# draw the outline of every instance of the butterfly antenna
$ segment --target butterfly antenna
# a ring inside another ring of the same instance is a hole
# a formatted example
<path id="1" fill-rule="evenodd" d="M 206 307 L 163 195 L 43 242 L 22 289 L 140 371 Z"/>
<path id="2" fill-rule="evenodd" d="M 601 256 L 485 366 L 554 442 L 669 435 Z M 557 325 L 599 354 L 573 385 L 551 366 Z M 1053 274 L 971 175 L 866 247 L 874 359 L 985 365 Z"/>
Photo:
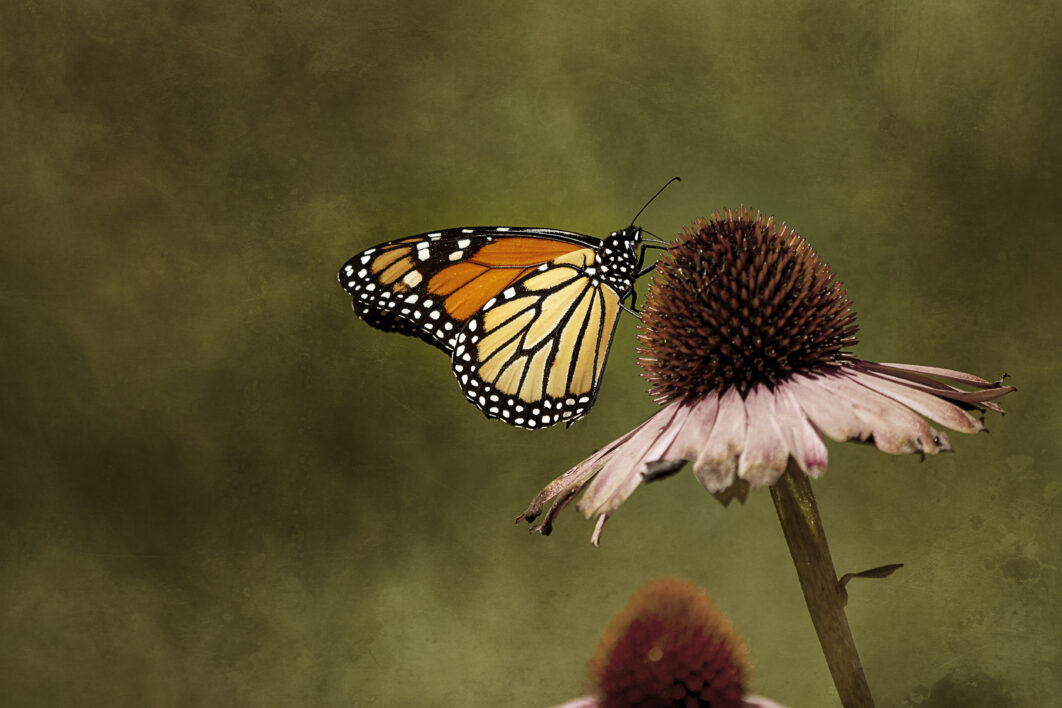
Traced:
<path id="1" fill-rule="evenodd" d="M 676 181 L 681 181 L 680 177 L 677 176 L 672 178 L 655 193 L 637 213 L 631 221 L 631 225 L 634 225 L 638 218 L 651 203 L 671 184 Z"/>

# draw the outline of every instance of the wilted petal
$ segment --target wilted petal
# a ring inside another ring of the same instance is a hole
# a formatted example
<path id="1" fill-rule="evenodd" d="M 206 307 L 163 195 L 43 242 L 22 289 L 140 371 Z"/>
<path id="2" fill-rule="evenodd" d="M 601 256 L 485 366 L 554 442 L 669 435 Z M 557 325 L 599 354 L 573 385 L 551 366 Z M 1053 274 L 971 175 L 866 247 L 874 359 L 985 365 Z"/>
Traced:
<path id="1" fill-rule="evenodd" d="M 975 375 L 964 372 L 936 367 L 894 363 L 883 363 L 875 363 L 879 367 L 890 369 L 895 369 L 932 376 L 949 381 L 965 384 L 979 388 L 993 388 L 1000 387 L 997 382 L 991 382 Z M 859 362 L 873 364 L 876 362 L 864 362 Z M 1014 387 L 1001 387 L 1011 389 Z"/>
<path id="2" fill-rule="evenodd" d="M 813 426 L 797 402 L 788 384 L 782 384 L 776 390 L 775 400 L 776 414 L 776 422 L 787 440 L 791 455 L 804 473 L 813 478 L 820 478 L 827 466 L 828 454 L 823 437 Z"/>
<path id="3" fill-rule="evenodd" d="M 555 499 L 539 523 L 531 526 L 529 532 L 549 536 L 552 532 L 553 521 L 556 517 L 575 497 L 581 490 L 581 486 L 573 486 L 566 489 L 559 495 Z M 534 520 L 542 508 L 538 507 L 539 511 L 533 516 L 529 516 L 529 510 L 516 519 L 518 524 L 522 519 L 530 522 Z"/>
<path id="4" fill-rule="evenodd" d="M 992 401 L 1016 390 L 1014 386 L 1005 386 L 998 382 L 991 382 L 967 373 L 933 367 L 896 364 L 882 364 L 860 360 L 855 363 L 858 369 L 871 371 L 878 375 L 906 386 L 910 386 L 929 393 L 948 398 L 970 407 L 1004 413 L 1003 409 Z M 943 382 L 933 377 L 965 385 L 977 390 L 969 391 Z"/>
<path id="5" fill-rule="evenodd" d="M 598 516 L 596 524 L 591 536 L 591 544 L 596 547 L 600 547 L 600 540 L 604 525 L 611 514 L 611 512 L 607 513 L 603 513 Z"/>
<path id="6" fill-rule="evenodd" d="M 530 530 L 546 535 L 550 534 L 552 520 L 602 467 L 624 444 L 653 422 L 654 416 L 598 451 L 548 484 L 533 500 L 529 506 L 517 519 L 518 524 L 522 519 L 532 523 L 542 512 L 543 506 L 551 500 L 555 500 L 543 523 Z"/>
<path id="7" fill-rule="evenodd" d="M 819 382 L 826 377 L 821 376 L 813 379 L 803 375 L 795 375 L 785 386 L 786 390 L 795 400 L 815 427 L 835 441 L 842 442 L 853 440 L 868 441 L 874 432 L 869 425 L 852 410 L 851 406 L 837 399 Z"/>
<path id="8" fill-rule="evenodd" d="M 695 460 L 704 446 L 715 423 L 719 406 L 719 397 L 717 392 L 711 392 L 704 398 L 692 404 L 684 404 L 691 407 L 688 416 L 682 424 L 681 430 L 670 445 L 661 454 L 660 459 L 676 459 Z"/>
<path id="9" fill-rule="evenodd" d="M 731 485 L 737 473 L 737 459 L 743 449 L 746 436 L 746 415 L 744 402 L 736 389 L 730 388 L 720 400 L 715 423 L 705 445 L 693 464 L 693 472 L 708 492 L 715 493 L 725 489 Z"/>
<path id="10" fill-rule="evenodd" d="M 906 454 L 918 452 L 933 454 L 939 452 L 939 443 L 927 422 L 909 409 L 887 397 L 860 385 L 846 373 L 841 375 L 825 376 L 820 379 L 823 386 L 850 405 L 852 409 L 871 429 L 875 446 L 882 451 L 892 454 Z"/>
<path id="11" fill-rule="evenodd" d="M 655 459 L 652 454 L 664 451 L 681 429 L 681 423 L 689 414 L 690 408 L 678 402 L 669 405 L 648 421 L 636 434 L 623 444 L 621 452 L 613 455 L 607 460 L 588 487 L 577 507 L 586 517 L 612 513 L 644 480 L 643 473 L 646 469 L 646 460 Z"/>
<path id="12" fill-rule="evenodd" d="M 776 422 L 776 413 L 773 394 L 763 385 L 757 385 L 746 394 L 745 405 L 747 416 L 747 429 L 744 447 L 739 463 L 738 476 L 747 481 L 754 488 L 772 485 L 784 472 L 789 456 L 789 448 Z"/>
<path id="13" fill-rule="evenodd" d="M 914 387 L 893 382 L 874 374 L 856 370 L 852 372 L 853 377 L 861 384 L 891 398 L 928 418 L 957 431 L 968 433 L 975 433 L 984 429 L 984 425 L 956 405 L 937 396 Z"/>

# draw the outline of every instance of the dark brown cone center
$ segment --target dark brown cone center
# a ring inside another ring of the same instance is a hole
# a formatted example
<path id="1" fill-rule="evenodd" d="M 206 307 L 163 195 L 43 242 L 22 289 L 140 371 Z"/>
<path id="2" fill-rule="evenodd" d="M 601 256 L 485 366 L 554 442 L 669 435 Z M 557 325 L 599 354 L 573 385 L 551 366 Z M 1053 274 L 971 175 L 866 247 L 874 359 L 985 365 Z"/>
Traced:
<path id="1" fill-rule="evenodd" d="M 841 364 L 852 355 L 842 350 L 855 345 L 858 326 L 843 286 L 805 240 L 787 227 L 744 208 L 737 212 L 726 209 L 695 221 L 657 262 L 657 278 L 650 286 L 640 328 L 640 362 L 651 385 L 650 393 L 660 404 L 679 398 L 695 399 L 734 386 L 743 395 L 758 382 L 772 387 L 795 373 L 820 371 Z"/>

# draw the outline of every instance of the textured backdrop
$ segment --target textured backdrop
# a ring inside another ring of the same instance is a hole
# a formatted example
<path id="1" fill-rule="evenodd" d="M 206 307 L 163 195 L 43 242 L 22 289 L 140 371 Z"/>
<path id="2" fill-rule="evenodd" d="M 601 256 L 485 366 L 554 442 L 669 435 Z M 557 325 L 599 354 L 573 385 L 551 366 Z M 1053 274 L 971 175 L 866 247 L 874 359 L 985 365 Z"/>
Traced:
<path id="1" fill-rule="evenodd" d="M 682 176 L 640 219 L 663 237 L 716 208 L 746 204 L 773 214 L 805 235 L 846 284 L 862 322 L 858 353 L 867 358 L 954 367 L 992 378 L 1009 371 L 1019 389 L 986 435 L 952 437 L 957 453 L 922 461 L 832 444 L 829 472 L 815 485 L 839 572 L 902 561 L 907 566 L 889 580 L 853 583 L 849 615 L 879 707 L 1002 708 L 1049 705 L 1062 691 L 1059 349 L 1062 166 L 1062 13 L 1057 2 L 668 2 L 269 2 L 48 0 L 0 4 L 0 700 L 4 705 L 159 706 L 545 706 L 579 694 L 597 634 L 634 589 L 656 575 L 683 575 L 708 588 L 750 645 L 754 689 L 797 708 L 838 705 L 767 493 L 723 510 L 686 474 L 639 491 L 608 524 L 600 550 L 589 546 L 590 524 L 568 510 L 551 538 L 532 537 L 511 522 L 544 483 L 654 411 L 635 362 L 633 322 L 621 322 L 603 391 L 593 414 L 568 430 L 520 431 L 486 420 L 465 402 L 439 351 L 357 322 L 334 274 L 349 256 L 373 243 L 434 228 L 478 224 L 543 225 L 600 235 L 622 226 L 667 177 Z"/>

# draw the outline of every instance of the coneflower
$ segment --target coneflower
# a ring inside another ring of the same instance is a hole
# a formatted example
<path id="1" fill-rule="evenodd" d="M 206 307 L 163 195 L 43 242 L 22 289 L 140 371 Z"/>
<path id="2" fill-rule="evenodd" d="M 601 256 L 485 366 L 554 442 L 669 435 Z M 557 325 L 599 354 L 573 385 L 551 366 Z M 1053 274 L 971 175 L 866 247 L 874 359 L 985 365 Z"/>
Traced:
<path id="1" fill-rule="evenodd" d="M 929 421 L 963 433 L 982 431 L 984 411 L 1003 412 L 994 401 L 1015 388 L 958 371 L 926 366 L 875 363 L 857 358 L 853 352 L 858 326 L 844 287 L 799 233 L 744 207 L 718 212 L 687 227 L 656 267 L 657 278 L 650 286 L 640 328 L 640 361 L 653 398 L 664 407 L 657 414 L 554 480 L 535 498 L 518 520 L 534 521 L 553 502 L 533 531 L 549 534 L 555 516 L 585 487 L 577 509 L 597 521 L 591 540 L 597 546 L 605 522 L 641 483 L 675 474 L 687 461 L 706 490 L 725 503 L 736 497 L 744 500 L 750 488 L 770 486 L 794 559 L 806 549 L 829 566 L 815 581 L 803 575 L 815 563 L 797 562 L 802 582 L 837 582 L 821 529 L 807 477 L 819 478 L 828 466 L 825 440 L 870 442 L 883 452 L 933 454 L 952 449 L 947 435 L 933 428 Z M 836 667 L 826 651 L 835 678 L 852 667 Z M 844 617 L 841 608 L 831 596 L 826 602 Z M 864 702 L 845 701 L 845 705 L 870 705 L 868 691 Z M 816 615 L 806 583 L 805 592 L 814 620 Z"/>

